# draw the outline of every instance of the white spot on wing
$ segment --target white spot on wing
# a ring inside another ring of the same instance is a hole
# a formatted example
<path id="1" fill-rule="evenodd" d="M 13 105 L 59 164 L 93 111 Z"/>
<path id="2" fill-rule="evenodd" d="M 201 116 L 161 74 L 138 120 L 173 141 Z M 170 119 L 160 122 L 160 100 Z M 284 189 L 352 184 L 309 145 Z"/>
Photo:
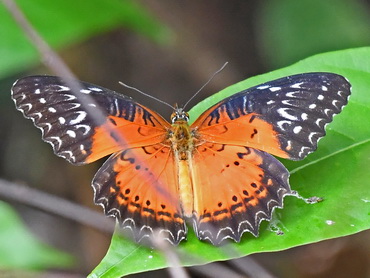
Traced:
<path id="1" fill-rule="evenodd" d="M 270 85 L 260 85 L 262 86 L 258 86 L 257 89 L 261 90 L 266 89 L 270 87 Z"/>
<path id="2" fill-rule="evenodd" d="M 277 110 L 278 114 L 282 117 L 287 119 L 297 121 L 298 119 L 297 117 L 292 115 L 287 112 L 288 109 L 289 111 L 289 108 L 281 108 Z"/>
<path id="3" fill-rule="evenodd" d="M 299 92 L 293 91 L 294 92 L 290 92 L 286 93 L 287 98 L 288 97 L 296 98 L 298 97 L 294 95 L 297 94 L 299 94 Z"/>
<path id="4" fill-rule="evenodd" d="M 75 112 L 79 115 L 77 117 L 69 122 L 70 125 L 73 125 L 81 123 L 86 117 L 87 115 L 87 113 L 83 111 L 82 111 Z"/>
<path id="5" fill-rule="evenodd" d="M 39 102 L 43 104 L 47 102 L 46 101 L 45 98 L 41 98 L 40 97 Z"/>
<path id="6" fill-rule="evenodd" d="M 28 109 L 26 110 L 27 112 L 32 109 L 32 104 L 28 103 L 26 103 L 24 104 L 19 106 L 19 109 L 22 111 L 26 111 L 23 109 Z"/>
<path id="7" fill-rule="evenodd" d="M 87 125 L 76 125 L 75 127 L 78 129 L 84 129 L 83 131 L 83 135 L 89 134 L 88 133 L 91 129 L 91 127 Z"/>
<path id="8" fill-rule="evenodd" d="M 322 95 L 320 95 L 316 98 L 319 100 L 323 100 L 324 98 L 324 96 Z"/>
<path id="9" fill-rule="evenodd" d="M 36 89 L 35 92 L 35 94 L 40 94 L 41 93 L 40 89 Z"/>
<path id="10" fill-rule="evenodd" d="M 287 143 L 286 150 L 291 150 L 292 146 L 292 144 L 291 140 L 288 140 Z"/>
<path id="11" fill-rule="evenodd" d="M 80 92 L 84 94 L 89 94 L 92 92 L 89 90 L 85 89 L 81 89 Z"/>
<path id="12" fill-rule="evenodd" d="M 272 92 L 278 91 L 281 90 L 281 87 L 271 87 L 268 89 Z"/>
<path id="13" fill-rule="evenodd" d="M 91 87 L 87 89 L 98 92 L 104 91 L 102 89 L 94 87 Z"/>
<path id="14" fill-rule="evenodd" d="M 305 149 L 309 149 L 309 147 L 307 147 L 303 146 L 301 149 L 301 150 L 298 155 L 300 157 L 304 154 L 305 150 Z"/>
<path id="15" fill-rule="evenodd" d="M 45 128 L 47 128 L 46 132 L 50 131 L 52 127 L 51 123 L 45 123 Z"/>
<path id="16" fill-rule="evenodd" d="M 319 133 L 315 132 L 311 132 L 308 138 L 311 144 L 314 144 L 313 137 L 317 134 Z"/>
<path id="17" fill-rule="evenodd" d="M 246 97 L 243 97 L 243 108 L 246 109 L 247 99 Z"/>
<path id="18" fill-rule="evenodd" d="M 301 126 L 297 126 L 293 128 L 293 132 L 296 134 L 298 134 L 302 129 L 302 127 Z"/>
<path id="19" fill-rule="evenodd" d="M 75 100 L 77 98 L 73 95 L 69 94 L 64 94 L 62 95 L 66 97 L 65 101 Z"/>
<path id="20" fill-rule="evenodd" d="M 315 122 L 316 125 L 320 127 L 320 122 L 322 121 L 326 121 L 322 118 L 318 118 Z"/>
<path id="21" fill-rule="evenodd" d="M 65 124 L 66 121 L 64 117 L 59 117 L 58 120 L 60 124 Z"/>
<path id="22" fill-rule="evenodd" d="M 302 113 L 301 116 L 302 120 L 307 120 L 308 118 L 308 117 L 307 113 Z"/>
<path id="23" fill-rule="evenodd" d="M 48 111 L 52 113 L 56 113 L 57 112 L 55 108 L 51 107 L 50 108 L 49 106 Z"/>
<path id="24" fill-rule="evenodd" d="M 311 104 L 310 103 L 309 108 L 312 109 L 316 108 L 316 104 Z"/>
<path id="25" fill-rule="evenodd" d="M 58 84 L 59 90 L 57 91 L 70 91 L 70 88 L 65 86 L 59 85 Z"/>
<path id="26" fill-rule="evenodd" d="M 76 138 L 76 133 L 72 130 L 68 130 L 66 131 L 67 135 L 68 135 L 72 138 Z"/>
<path id="27" fill-rule="evenodd" d="M 291 88 L 293 88 L 300 89 L 302 84 L 304 83 L 302 82 L 298 83 L 296 83 L 292 85 L 291 84 Z"/>
<path id="28" fill-rule="evenodd" d="M 338 108 L 339 108 L 337 105 L 337 103 L 340 101 L 336 100 L 333 100 L 332 103 L 332 105 Z"/>
<path id="29" fill-rule="evenodd" d="M 275 101 L 274 100 L 270 100 L 265 104 L 269 105 L 275 103 Z"/>
<path id="30" fill-rule="evenodd" d="M 70 110 L 75 109 L 80 107 L 82 105 L 79 103 L 71 103 L 72 106 L 67 110 Z"/>
<path id="31" fill-rule="evenodd" d="M 292 106 L 292 103 L 291 105 L 290 100 L 284 100 L 283 99 L 282 104 Z"/>
<path id="32" fill-rule="evenodd" d="M 327 87 L 323 85 L 321 88 L 323 91 L 328 91 L 328 88 Z"/>
<path id="33" fill-rule="evenodd" d="M 60 138 L 56 136 L 52 137 L 50 137 L 51 140 L 55 140 L 57 142 L 50 141 L 50 142 L 52 145 L 54 150 L 55 150 L 59 149 L 62 144 L 62 142 Z M 57 145 L 55 144 L 56 142 L 57 144 Z"/>
<path id="34" fill-rule="evenodd" d="M 328 117 L 329 113 L 330 111 L 331 113 L 331 109 L 324 109 L 324 112 Z"/>
<path id="35" fill-rule="evenodd" d="M 36 121 L 36 116 L 39 120 L 42 116 L 43 115 L 39 112 L 34 113 L 33 115 Z"/>

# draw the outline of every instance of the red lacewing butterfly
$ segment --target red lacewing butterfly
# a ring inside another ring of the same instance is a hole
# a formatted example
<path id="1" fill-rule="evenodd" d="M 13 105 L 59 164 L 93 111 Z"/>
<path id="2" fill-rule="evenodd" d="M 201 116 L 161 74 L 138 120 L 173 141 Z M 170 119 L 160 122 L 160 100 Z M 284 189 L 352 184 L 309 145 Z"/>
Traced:
<path id="1" fill-rule="evenodd" d="M 13 84 L 12 97 L 17 108 L 41 130 L 43 140 L 51 144 L 56 155 L 61 156 L 73 164 L 80 165 L 92 162 L 105 156 L 111 155 L 95 175 L 92 184 L 95 193 L 94 202 L 103 206 L 106 215 L 115 216 L 122 227 L 133 230 L 134 239 L 138 242 L 156 233 L 174 245 L 187 238 L 186 220 L 191 220 L 197 237 L 201 240 L 207 240 L 216 245 L 229 238 L 239 242 L 244 232 L 250 232 L 257 237 L 261 220 L 270 220 L 274 209 L 282 207 L 284 196 L 293 194 L 288 181 L 289 171 L 272 155 L 293 160 L 301 160 L 316 149 L 318 140 L 325 135 L 325 127 L 347 104 L 350 93 L 350 83 L 343 77 L 336 74 L 320 72 L 299 74 L 278 79 L 241 91 L 219 102 L 204 112 L 189 126 L 189 115 L 180 108 L 176 108 L 169 123 L 158 114 L 126 96 L 92 84 L 81 82 L 82 90 L 74 93 L 60 78 L 51 76 L 31 76 L 20 79 Z M 97 123 L 81 104 L 81 94 L 89 94 L 97 105 L 91 105 L 92 109 L 100 110 L 106 118 Z M 114 131 L 124 139 L 124 144 L 104 129 L 108 121 L 113 127 Z"/>

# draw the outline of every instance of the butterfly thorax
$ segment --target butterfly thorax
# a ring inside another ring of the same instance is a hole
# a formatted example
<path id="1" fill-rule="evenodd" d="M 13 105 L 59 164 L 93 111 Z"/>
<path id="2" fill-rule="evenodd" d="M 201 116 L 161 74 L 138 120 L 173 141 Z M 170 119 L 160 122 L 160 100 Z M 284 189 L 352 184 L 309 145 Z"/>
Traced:
<path id="1" fill-rule="evenodd" d="M 188 159 L 189 151 L 191 152 L 193 148 L 193 137 L 190 130 L 188 123 L 185 121 L 178 121 L 172 125 L 172 130 L 170 134 L 170 139 L 173 151 L 178 154 L 178 158 L 181 160 L 186 160 Z"/>
<path id="2" fill-rule="evenodd" d="M 194 141 L 196 140 L 192 132 L 188 123 L 189 119 L 189 115 L 181 109 L 177 108 L 171 116 L 172 127 L 169 133 L 169 139 L 171 143 L 171 147 L 179 160 L 188 160 L 189 156 L 192 152 L 194 148 Z"/>
<path id="3" fill-rule="evenodd" d="M 178 182 L 179 186 L 178 190 L 180 195 L 181 205 L 184 213 L 187 217 L 191 217 L 193 210 L 193 189 L 191 169 L 193 152 L 196 144 L 197 139 L 194 135 L 188 123 L 189 117 L 187 113 L 177 109 L 171 116 L 172 123 L 172 127 L 169 133 L 169 139 L 174 154 L 175 162 L 178 172 Z"/>

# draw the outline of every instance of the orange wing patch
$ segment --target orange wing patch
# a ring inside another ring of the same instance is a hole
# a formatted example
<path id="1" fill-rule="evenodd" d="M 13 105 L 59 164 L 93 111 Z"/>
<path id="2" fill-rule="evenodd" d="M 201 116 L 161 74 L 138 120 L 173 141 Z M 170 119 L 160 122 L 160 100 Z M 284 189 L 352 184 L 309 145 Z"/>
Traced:
<path id="1" fill-rule="evenodd" d="M 194 199 L 195 221 L 194 226 L 199 239 L 208 240 L 214 244 L 218 244 L 228 237 L 239 242 L 243 233 L 248 231 L 257 236 L 260 223 L 263 219 L 271 219 L 272 210 L 277 207 L 282 207 L 283 197 L 291 192 L 288 182 L 289 173 L 282 164 L 269 154 L 251 148 L 210 143 L 206 143 L 198 147 L 193 159 Z M 210 192 L 217 192 L 217 194 L 210 194 Z"/>
<path id="2" fill-rule="evenodd" d="M 86 163 L 89 163 L 101 158 L 112 153 L 117 152 L 128 147 L 133 148 L 141 146 L 146 146 L 156 144 L 164 141 L 166 137 L 167 131 L 166 129 L 170 128 L 170 125 L 160 117 L 153 119 L 150 124 L 142 122 L 143 120 L 140 118 L 132 122 L 119 117 L 109 116 L 108 120 L 110 129 L 108 127 L 108 124 L 104 124 L 95 128 L 92 140 L 91 154 L 86 158 Z M 111 128 L 113 132 L 109 132 Z"/>
<path id="3" fill-rule="evenodd" d="M 271 124 L 261 119 L 255 114 L 249 114 L 233 120 L 220 120 L 220 123 L 208 126 L 202 126 L 197 130 L 201 136 L 201 140 L 217 143 L 251 147 L 265 151 L 283 158 L 287 158 L 289 157 L 287 153 L 281 149 L 277 134 L 273 129 Z"/>
<path id="4" fill-rule="evenodd" d="M 281 147 L 278 137 L 278 133 L 273 128 L 272 124 L 269 123 L 260 118 L 258 114 L 252 113 L 231 120 L 226 111 L 221 110 L 217 121 L 209 114 L 202 115 L 192 126 L 200 135 L 200 139 L 209 142 L 242 146 L 247 146 L 262 150 L 283 158 L 289 158 L 289 156 Z"/>
<path id="5" fill-rule="evenodd" d="M 173 155 L 169 147 L 159 144 L 151 146 L 127 149 L 111 156 L 98 171 L 93 181 L 93 187 L 95 191 L 95 203 L 103 205 L 106 215 L 116 216 L 123 228 L 127 228 L 133 231 L 134 239 L 139 242 L 145 238 L 157 234 L 174 244 L 178 244 L 186 235 L 186 226 L 183 219 L 178 197 L 178 180 Z"/>

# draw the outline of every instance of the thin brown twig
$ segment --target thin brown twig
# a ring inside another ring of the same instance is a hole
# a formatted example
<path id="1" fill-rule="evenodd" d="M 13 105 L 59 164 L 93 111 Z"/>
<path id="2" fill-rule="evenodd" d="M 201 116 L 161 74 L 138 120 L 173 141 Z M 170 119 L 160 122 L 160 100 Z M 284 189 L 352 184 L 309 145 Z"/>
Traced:
<path id="1" fill-rule="evenodd" d="M 254 259 L 250 256 L 248 256 L 238 259 L 236 259 L 232 260 L 228 263 L 238 269 L 244 273 L 248 274 L 250 278 L 276 278 L 276 276 L 272 274 L 265 268 Z"/>
<path id="2" fill-rule="evenodd" d="M 205 277 L 220 278 L 225 278 L 223 277 L 232 278 L 245 278 L 250 277 L 243 274 L 240 274 L 231 268 L 225 266 L 220 263 L 210 263 L 212 264 L 208 264 L 200 266 L 194 266 L 189 269 L 194 272 L 200 274 Z"/>
<path id="3" fill-rule="evenodd" d="M 111 234 L 113 233 L 115 221 L 111 218 L 106 217 L 100 213 L 72 202 L 23 185 L 0 179 L 0 195 L 8 199 L 14 200 L 23 204 L 29 205 L 63 217 L 69 219 L 73 220 L 79 223 L 93 227 L 98 230 Z"/>
<path id="4" fill-rule="evenodd" d="M 168 242 L 157 236 L 154 236 L 151 241 L 152 243 L 155 247 L 156 248 L 163 253 L 169 266 L 167 270 L 171 276 L 171 277 L 182 278 L 190 278 L 187 273 L 184 267 L 182 267 L 179 257 L 175 248 L 174 250 L 172 246 L 170 246 Z"/>

